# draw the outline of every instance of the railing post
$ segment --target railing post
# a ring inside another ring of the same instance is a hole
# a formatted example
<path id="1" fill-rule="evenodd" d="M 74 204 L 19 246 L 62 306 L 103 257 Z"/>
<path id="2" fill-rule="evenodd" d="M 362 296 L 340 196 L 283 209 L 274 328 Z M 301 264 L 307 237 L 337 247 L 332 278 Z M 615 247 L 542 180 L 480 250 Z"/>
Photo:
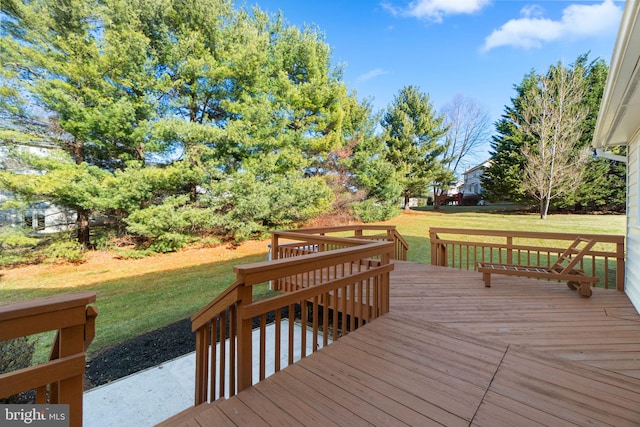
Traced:
<path id="1" fill-rule="evenodd" d="M 83 376 L 79 375 L 59 381 L 59 387 L 58 396 L 59 402 L 69 403 L 70 417 L 70 426 L 82 426 L 83 402 Z M 62 358 L 80 353 L 84 353 L 84 345 L 85 325 L 76 325 L 68 328 L 62 328 L 60 331 L 60 358 Z"/>
<path id="2" fill-rule="evenodd" d="M 624 291 L 625 281 L 625 268 L 624 245 L 624 241 L 623 241 L 616 244 L 616 289 L 619 291 Z"/>
<path id="3" fill-rule="evenodd" d="M 195 406 L 208 401 L 208 382 L 207 380 L 209 376 L 209 347 L 211 343 L 209 339 L 211 335 L 210 324 L 205 325 L 207 326 L 202 326 L 195 332 L 196 336 L 196 357 L 195 366 L 196 370 L 195 377 Z M 215 359 L 212 363 L 212 370 L 215 370 Z M 214 389 L 211 394 L 215 393 Z M 215 341 L 212 345 L 216 345 Z"/>
<path id="4" fill-rule="evenodd" d="M 275 260 L 279 258 L 278 237 L 276 233 L 272 233 L 271 254 L 271 260 Z"/>
<path id="5" fill-rule="evenodd" d="M 439 238 L 437 233 L 430 231 L 431 253 L 431 265 L 442 266 L 448 266 L 447 248 L 445 244 L 438 243 Z"/>
<path id="6" fill-rule="evenodd" d="M 434 231 L 430 231 L 430 235 L 431 257 L 431 265 L 438 265 L 437 262 L 437 250 L 438 246 L 436 241 L 437 239 L 437 235 Z"/>
<path id="7" fill-rule="evenodd" d="M 385 314 L 389 312 L 390 302 L 390 273 L 385 273 L 382 277 L 381 283 L 382 287 L 381 298 L 381 314 Z M 383 253 L 381 259 L 381 265 L 386 265 L 390 263 L 390 258 L 389 253 Z"/>
<path id="8" fill-rule="evenodd" d="M 252 383 L 252 318 L 245 319 L 244 312 L 244 306 L 252 303 L 252 288 L 243 284 L 238 289 L 238 312 L 237 320 L 238 324 L 237 333 L 237 349 L 238 361 L 237 365 L 238 373 L 238 379 L 237 384 L 238 392 L 251 387 Z"/>
<path id="9" fill-rule="evenodd" d="M 506 239 L 507 248 L 506 251 L 506 263 L 509 264 L 514 264 L 513 261 L 513 252 L 512 248 L 513 244 L 513 237 L 511 236 L 507 236 Z"/>

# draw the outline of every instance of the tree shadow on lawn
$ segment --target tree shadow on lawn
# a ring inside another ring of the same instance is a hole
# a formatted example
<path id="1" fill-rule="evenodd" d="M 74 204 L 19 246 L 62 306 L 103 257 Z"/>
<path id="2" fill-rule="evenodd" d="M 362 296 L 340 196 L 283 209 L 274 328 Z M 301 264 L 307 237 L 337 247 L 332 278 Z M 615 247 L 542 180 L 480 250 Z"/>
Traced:
<path id="1" fill-rule="evenodd" d="M 420 212 L 426 212 L 446 214 L 472 213 L 495 214 L 501 214 L 505 215 L 512 214 L 527 214 L 536 213 L 534 208 L 527 206 L 508 203 L 501 204 L 493 204 L 482 206 L 444 205 L 440 206 L 437 210 L 432 207 L 434 206 L 420 207 L 413 207 L 409 210 Z"/>

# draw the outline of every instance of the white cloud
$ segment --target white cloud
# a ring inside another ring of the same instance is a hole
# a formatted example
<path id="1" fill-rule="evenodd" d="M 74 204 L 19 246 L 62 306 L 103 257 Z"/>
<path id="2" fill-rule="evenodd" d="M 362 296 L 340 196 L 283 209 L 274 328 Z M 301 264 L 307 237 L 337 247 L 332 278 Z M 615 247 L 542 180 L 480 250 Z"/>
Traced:
<path id="1" fill-rule="evenodd" d="M 544 14 L 544 10 L 541 6 L 537 5 L 527 5 L 521 9 L 521 15 L 524 17 L 528 18 L 539 17 L 543 15 Z"/>
<path id="2" fill-rule="evenodd" d="M 615 32 L 621 19 L 622 9 L 614 4 L 613 0 L 604 0 L 601 4 L 589 5 L 576 4 L 566 7 L 563 11 L 561 20 L 557 21 L 542 17 L 542 10 L 535 6 L 527 6 L 521 10 L 522 18 L 510 20 L 499 29 L 495 30 L 486 38 L 482 50 L 487 51 L 500 46 L 509 46 L 528 49 L 541 47 L 543 43 L 567 38 L 571 39 L 584 38 Z"/>
<path id="3" fill-rule="evenodd" d="M 356 78 L 356 81 L 361 83 L 364 82 L 371 80 L 379 76 L 384 75 L 389 73 L 383 69 L 377 68 L 361 75 Z"/>
<path id="4" fill-rule="evenodd" d="M 394 15 L 398 15 L 409 16 L 428 20 L 440 23 L 445 15 L 466 14 L 471 14 L 477 12 L 492 1 L 490 0 L 414 0 L 409 4 L 407 8 L 401 8 L 384 2 L 382 6 Z"/>

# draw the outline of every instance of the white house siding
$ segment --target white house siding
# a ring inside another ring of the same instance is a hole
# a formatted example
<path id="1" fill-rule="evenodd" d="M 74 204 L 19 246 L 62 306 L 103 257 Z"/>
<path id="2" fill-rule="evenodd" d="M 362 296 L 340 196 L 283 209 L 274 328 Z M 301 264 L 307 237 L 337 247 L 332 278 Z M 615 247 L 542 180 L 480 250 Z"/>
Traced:
<path id="1" fill-rule="evenodd" d="M 12 209 L 0 210 L 0 227 L 9 226 L 23 226 L 32 231 L 40 233 L 52 233 L 71 230 L 75 225 L 76 215 L 74 211 L 62 209 L 54 205 L 43 202 L 31 206 L 23 210 Z M 0 195 L 0 202 L 11 196 L 5 193 Z"/>
<path id="2" fill-rule="evenodd" d="M 627 213 L 626 272 L 625 291 L 636 308 L 640 313 L 640 216 L 639 212 L 640 206 L 640 199 L 639 184 L 640 176 L 639 172 L 640 166 L 640 134 L 636 134 L 634 138 L 628 143 L 628 160 L 627 171 L 628 175 L 627 192 Z"/>

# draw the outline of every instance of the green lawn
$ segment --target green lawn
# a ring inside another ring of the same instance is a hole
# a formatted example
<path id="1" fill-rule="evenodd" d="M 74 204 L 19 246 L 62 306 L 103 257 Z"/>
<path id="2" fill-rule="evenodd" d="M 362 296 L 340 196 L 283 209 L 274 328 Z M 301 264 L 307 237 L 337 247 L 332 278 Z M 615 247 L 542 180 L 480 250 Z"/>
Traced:
<path id="1" fill-rule="evenodd" d="M 190 316 L 205 305 L 235 280 L 233 265 L 264 261 L 267 242 L 259 242 L 252 254 L 221 248 L 224 255 L 221 259 L 196 265 L 181 265 L 177 255 L 163 255 L 162 261 L 170 264 L 172 268 L 140 274 L 138 270 L 139 261 L 118 261 L 120 270 L 116 277 L 101 281 L 94 278 L 115 267 L 105 265 L 97 265 L 89 272 L 71 268 L 51 267 L 30 276 L 13 278 L 11 274 L 3 274 L 0 283 L 0 300 L 5 302 L 32 298 L 77 290 L 96 290 L 99 313 L 96 338 L 90 348 L 91 352 Z M 410 211 L 386 223 L 394 224 L 410 245 L 408 259 L 413 262 L 430 263 L 429 227 L 518 230 L 596 233 L 601 234 L 624 234 L 626 217 L 622 215 L 552 215 L 543 221 L 534 214 L 519 214 L 507 212 L 494 213 L 487 209 L 478 209 L 446 207 L 442 212 Z M 258 298 L 268 294 L 268 290 L 264 288 L 258 292 Z"/>

